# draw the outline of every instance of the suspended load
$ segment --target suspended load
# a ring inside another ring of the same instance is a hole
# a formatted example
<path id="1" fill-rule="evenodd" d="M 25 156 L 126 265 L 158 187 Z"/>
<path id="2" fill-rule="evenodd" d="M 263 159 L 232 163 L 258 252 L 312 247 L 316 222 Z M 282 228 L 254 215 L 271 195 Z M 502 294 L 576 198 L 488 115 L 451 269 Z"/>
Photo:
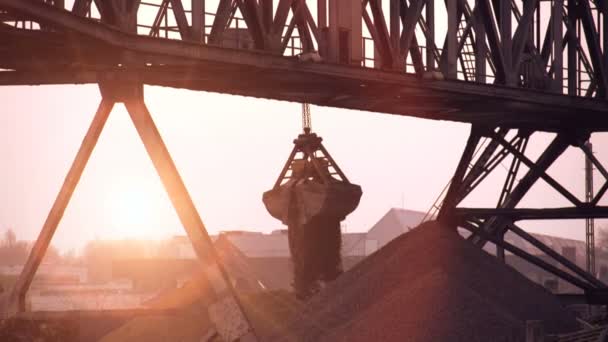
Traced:
<path id="1" fill-rule="evenodd" d="M 262 199 L 270 214 L 288 226 L 288 239 L 294 271 L 294 289 L 298 298 L 305 299 L 317 291 L 321 284 L 335 279 L 342 273 L 340 222 L 358 206 L 362 192 L 360 186 L 350 183 L 322 144 L 322 138 L 310 132 L 310 116 L 308 106 L 306 103 L 303 107 L 303 119 L 304 133 L 294 140 L 294 147 L 272 190 L 265 192 Z"/>

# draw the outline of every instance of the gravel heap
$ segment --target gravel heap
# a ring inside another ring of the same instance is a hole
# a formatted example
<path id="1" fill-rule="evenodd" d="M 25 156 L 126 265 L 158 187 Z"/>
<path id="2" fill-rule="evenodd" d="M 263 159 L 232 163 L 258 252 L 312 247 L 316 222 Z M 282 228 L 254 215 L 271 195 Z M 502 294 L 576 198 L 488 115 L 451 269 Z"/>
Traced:
<path id="1" fill-rule="evenodd" d="M 428 222 L 396 239 L 333 282 L 314 298 L 286 324 L 285 328 L 276 334 L 276 341 L 506 341 L 524 341 L 526 320 L 543 320 L 546 333 L 565 333 L 579 329 L 574 316 L 569 312 L 545 289 L 527 279 L 516 271 L 463 239 L 454 231 L 447 229 L 436 222 Z"/>

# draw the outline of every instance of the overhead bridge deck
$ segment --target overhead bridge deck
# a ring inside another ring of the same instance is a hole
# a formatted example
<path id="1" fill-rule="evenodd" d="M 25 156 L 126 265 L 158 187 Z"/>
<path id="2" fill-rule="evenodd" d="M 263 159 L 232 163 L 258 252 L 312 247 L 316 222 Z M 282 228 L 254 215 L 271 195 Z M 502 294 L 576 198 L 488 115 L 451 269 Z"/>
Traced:
<path id="1" fill-rule="evenodd" d="M 54 31 L 16 29 L 7 25 L 0 25 L 0 40 L 3 50 L 0 54 L 0 67 L 8 70 L 0 73 L 0 85 L 80 84 L 95 83 L 111 78 L 121 77 L 146 84 L 232 94 L 279 100 L 314 103 L 318 105 L 476 124 L 551 131 L 563 128 L 590 128 L 594 131 L 608 130 L 608 101 L 520 88 L 454 80 L 444 80 L 415 74 L 323 62 L 301 61 L 296 57 L 280 56 L 269 52 L 218 47 L 180 40 L 163 39 L 126 33 L 92 19 L 77 16 L 64 10 L 27 1 L 13 0 L 0 0 L 0 6 L 61 29 Z"/>

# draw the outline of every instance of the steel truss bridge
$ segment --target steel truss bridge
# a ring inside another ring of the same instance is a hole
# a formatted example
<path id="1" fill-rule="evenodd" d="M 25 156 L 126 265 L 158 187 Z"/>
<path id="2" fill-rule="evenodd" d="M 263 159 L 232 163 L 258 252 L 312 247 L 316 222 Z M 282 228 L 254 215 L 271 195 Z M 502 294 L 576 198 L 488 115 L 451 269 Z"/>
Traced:
<path id="1" fill-rule="evenodd" d="M 109 114 L 115 103 L 124 103 L 199 256 L 203 260 L 218 297 L 214 311 L 217 318 L 231 311 L 235 320 L 221 332 L 230 339 L 253 336 L 199 216 L 145 105 L 142 85 L 155 85 L 290 101 L 472 124 L 470 137 L 437 213 L 439 220 L 471 230 L 470 240 L 481 247 L 489 241 L 497 245 L 499 259 L 507 250 L 583 290 L 585 301 L 608 304 L 607 285 L 517 226 L 520 220 L 608 218 L 608 208 L 598 205 L 608 189 L 608 172 L 585 145 L 592 133 L 608 131 L 608 0 L 314 0 L 76 0 L 67 7 L 63 0 L 0 0 L 0 85 L 98 84 L 102 95 L 100 106 L 17 284 L 0 305 L 6 316 L 23 311 L 25 295 Z M 605 179 L 598 191 L 579 200 L 546 171 L 570 147 L 580 149 Z M 503 161 L 511 163 L 503 187 L 497 190 L 497 201 L 483 208 L 463 208 L 460 203 Z M 570 207 L 546 209 L 522 208 L 518 204 L 533 186 L 545 181 L 570 203 Z M 555 138 L 535 161 L 525 154 L 529 138 L 539 132 L 554 132 Z M 502 239 L 507 231 L 518 234 L 553 261 L 528 253 Z"/>

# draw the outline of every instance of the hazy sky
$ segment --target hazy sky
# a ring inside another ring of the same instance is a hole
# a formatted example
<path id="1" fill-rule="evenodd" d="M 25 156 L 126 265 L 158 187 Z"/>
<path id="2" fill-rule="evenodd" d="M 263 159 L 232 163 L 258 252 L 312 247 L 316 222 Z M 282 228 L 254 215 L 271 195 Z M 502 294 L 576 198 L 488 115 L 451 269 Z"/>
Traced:
<path id="1" fill-rule="evenodd" d="M 272 186 L 292 147 L 292 140 L 301 131 L 300 104 L 146 86 L 146 101 L 202 217 L 211 232 L 232 229 L 244 229 L 268 232 L 283 227 L 267 213 L 261 201 L 261 194 Z M 346 219 L 347 231 L 366 231 L 392 206 L 426 211 L 449 179 L 458 161 L 469 131 L 469 125 L 313 106 L 313 129 L 323 137 L 325 145 L 352 181 L 362 186 L 364 192 L 360 207 Z M 3 162 L 0 171 L 0 230 L 13 227 L 21 239 L 35 239 L 60 187 L 99 102 L 98 89 L 94 86 L 42 86 L 38 87 L 5 87 L 0 90 L 0 102 L 4 104 L 0 119 L 0 152 Z M 136 237 L 159 238 L 184 232 L 123 106 L 116 105 L 56 234 L 54 243 L 62 248 L 79 248 L 87 239 Z M 583 156 L 572 149 L 550 172 L 578 196 L 583 196 Z M 473 195 L 467 204 L 493 206 L 506 169 L 499 167 L 493 177 Z M 536 207 L 566 205 L 553 191 L 542 183 L 523 202 Z M 583 222 L 571 221 L 566 223 L 537 226 L 534 230 L 582 239 L 585 235 Z M 531 142 L 531 156 L 537 156 L 550 137 L 545 136 Z M 601 159 L 608 160 L 608 152 L 602 149 L 601 137 L 595 136 L 596 148 Z"/>
<path id="2" fill-rule="evenodd" d="M 222 230 L 244 229 L 268 232 L 283 227 L 267 213 L 261 201 L 262 193 L 272 186 L 292 147 L 292 140 L 301 131 L 300 104 L 164 88 L 146 87 L 146 101 L 204 222 L 212 233 Z M 427 211 L 452 175 L 468 135 L 469 125 L 313 106 L 313 130 L 325 138 L 324 143 L 351 181 L 362 186 L 364 192 L 359 209 L 345 220 L 347 231 L 366 231 L 392 206 Z M 0 232 L 12 226 L 21 239 L 33 239 L 37 236 L 99 103 L 99 93 L 96 86 L 46 86 L 42 87 L 5 87 L 0 89 L 0 155 L 3 161 L 0 170 Z M 55 236 L 54 243 L 63 248 L 80 248 L 87 239 L 136 237 L 161 238 L 184 233 L 123 105 L 116 105 Z M 580 198 L 584 198 L 583 157 L 581 152 L 569 151 L 549 172 Z M 464 204 L 480 206 L 495 206 L 506 171 L 502 166 Z M 584 239 L 584 225 L 582 220 L 526 225 L 536 231 Z M 568 205 L 554 191 L 541 182 L 521 204 L 536 207 Z M 534 159 L 551 137 L 545 135 L 532 140 L 529 150 Z M 604 137 L 593 136 L 600 160 L 608 160 Z M 437 37 L 443 36 L 443 9 L 437 6 Z M 207 10 L 213 11 L 215 4 L 209 0 Z M 601 185 L 601 176 L 597 173 L 596 188 Z"/>

